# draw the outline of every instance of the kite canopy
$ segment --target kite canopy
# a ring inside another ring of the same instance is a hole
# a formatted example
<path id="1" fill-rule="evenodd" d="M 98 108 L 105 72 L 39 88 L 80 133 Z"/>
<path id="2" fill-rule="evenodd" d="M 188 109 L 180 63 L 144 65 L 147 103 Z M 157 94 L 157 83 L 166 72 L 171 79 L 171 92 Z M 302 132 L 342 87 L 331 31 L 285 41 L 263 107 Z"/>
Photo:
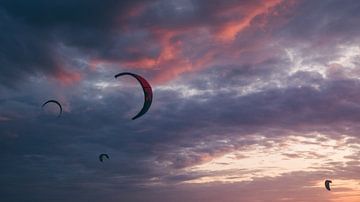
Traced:
<path id="1" fill-rule="evenodd" d="M 149 109 L 151 105 L 152 101 L 153 95 L 152 89 L 149 83 L 142 77 L 136 74 L 127 72 L 123 72 L 116 75 L 115 74 L 115 78 L 120 77 L 118 76 L 128 75 L 133 77 L 141 84 L 144 94 L 144 103 L 142 108 L 140 112 L 133 117 L 132 120 L 134 120 L 140 117 L 146 113 Z"/>
<path id="2" fill-rule="evenodd" d="M 330 186 L 330 182 L 331 183 L 333 182 L 330 180 L 325 180 L 325 186 L 328 191 L 332 190 L 331 189 Z"/>
<path id="3" fill-rule="evenodd" d="M 109 158 L 108 154 L 101 154 L 99 155 L 99 159 L 102 163 L 104 160 L 104 158 L 110 159 Z"/>
<path id="4" fill-rule="evenodd" d="M 45 102 L 42 106 L 42 108 L 49 103 L 53 103 L 57 105 L 59 108 L 59 113 L 58 117 L 60 117 L 62 113 L 62 107 L 60 103 L 58 101 L 54 100 L 49 100 Z"/>

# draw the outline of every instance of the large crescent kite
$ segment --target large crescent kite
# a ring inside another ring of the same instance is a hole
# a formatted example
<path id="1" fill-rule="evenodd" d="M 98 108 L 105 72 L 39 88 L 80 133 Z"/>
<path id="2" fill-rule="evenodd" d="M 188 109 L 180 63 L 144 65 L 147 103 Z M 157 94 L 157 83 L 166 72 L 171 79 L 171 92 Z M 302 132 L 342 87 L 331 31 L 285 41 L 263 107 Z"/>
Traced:
<path id="1" fill-rule="evenodd" d="M 331 183 L 333 182 L 330 180 L 325 180 L 325 186 L 328 191 L 332 190 L 331 189 L 330 186 L 330 182 Z"/>
<path id="2" fill-rule="evenodd" d="M 149 83 L 142 77 L 136 74 L 131 73 L 127 72 L 123 72 L 116 75 L 115 74 L 115 78 L 120 77 L 118 76 L 128 75 L 132 76 L 137 79 L 137 80 L 141 85 L 143 89 L 144 95 L 144 103 L 142 108 L 140 112 L 131 119 L 134 120 L 145 114 L 149 109 L 151 105 L 153 96 L 152 89 Z"/>
<path id="3" fill-rule="evenodd" d="M 59 106 L 59 110 L 60 109 L 58 117 L 60 117 L 62 113 L 62 107 L 60 103 L 58 101 L 54 100 L 49 100 L 45 102 L 42 106 L 42 109 L 46 104 L 50 103 L 54 103 Z"/>

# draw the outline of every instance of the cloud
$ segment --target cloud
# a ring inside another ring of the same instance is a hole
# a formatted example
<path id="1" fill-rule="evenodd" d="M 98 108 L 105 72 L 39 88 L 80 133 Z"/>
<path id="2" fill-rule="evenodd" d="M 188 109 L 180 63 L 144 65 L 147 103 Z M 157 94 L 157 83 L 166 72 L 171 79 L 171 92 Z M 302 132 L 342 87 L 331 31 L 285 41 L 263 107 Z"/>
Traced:
<path id="1" fill-rule="evenodd" d="M 90 201 L 94 198 L 105 201 L 239 201 L 282 201 L 356 201 L 358 188 L 356 184 L 359 168 L 358 155 L 359 73 L 358 68 L 360 55 L 356 23 L 358 19 L 356 2 L 269 1 L 267 5 L 262 1 L 179 1 L 85 1 L 53 3 L 38 1 L 23 3 L 4 1 L 0 4 L 0 67 L 0 156 L 5 163 L 0 168 L 0 196 L 6 200 L 24 201 L 24 197 L 33 201 L 66 200 Z M 113 75 L 122 71 L 131 71 L 141 74 L 153 84 L 154 100 L 150 110 L 135 122 L 130 119 L 142 106 L 143 94 L 137 82 L 130 78 L 114 79 Z M 49 99 L 58 99 L 65 109 L 61 119 L 42 110 L 40 104 Z M 322 183 L 327 177 L 334 180 L 336 196 L 324 192 Z M 98 162 L 99 153 L 108 153 L 111 159 L 103 163 Z M 295 163 L 300 165 L 294 170 Z"/>

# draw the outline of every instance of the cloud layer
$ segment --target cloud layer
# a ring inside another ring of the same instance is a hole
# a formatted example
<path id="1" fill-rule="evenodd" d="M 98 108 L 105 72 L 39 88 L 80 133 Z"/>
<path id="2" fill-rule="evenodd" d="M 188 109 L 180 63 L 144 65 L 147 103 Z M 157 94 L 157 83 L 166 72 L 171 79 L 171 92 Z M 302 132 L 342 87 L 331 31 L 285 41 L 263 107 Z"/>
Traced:
<path id="1" fill-rule="evenodd" d="M 360 82 L 359 62 L 360 56 L 358 21 L 360 4 L 356 1 L 211 1 L 205 0 L 109 1 L 65 1 L 54 3 L 38 0 L 22 3 L 4 0 L 0 4 L 0 92 L 0 156 L 4 163 L 0 167 L 0 197 L 6 201 L 94 201 L 154 201 L 349 201 L 359 201 L 359 163 L 360 144 L 358 131 L 360 118 L 359 94 Z M 143 96 L 138 84 L 131 78 L 114 79 L 113 75 L 122 71 L 131 71 L 142 75 L 152 83 L 154 92 L 153 105 L 146 115 L 134 121 L 130 119 L 142 106 Z M 51 107 L 41 110 L 41 104 L 48 99 L 57 99 L 63 104 L 64 112 L 61 118 L 56 118 L 56 112 Z M 326 192 L 322 183 L 327 178 L 333 179 L 333 192 Z M 111 159 L 100 164 L 97 156 L 101 153 L 108 153 Z"/>

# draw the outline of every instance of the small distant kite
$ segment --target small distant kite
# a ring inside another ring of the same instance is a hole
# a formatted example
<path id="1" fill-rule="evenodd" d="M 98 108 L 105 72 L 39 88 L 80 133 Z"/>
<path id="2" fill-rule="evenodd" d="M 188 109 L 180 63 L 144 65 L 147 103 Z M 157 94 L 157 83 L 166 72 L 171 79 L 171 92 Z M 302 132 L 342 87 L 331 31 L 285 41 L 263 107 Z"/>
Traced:
<path id="1" fill-rule="evenodd" d="M 136 79 L 138 80 L 138 81 L 141 85 L 143 89 L 144 95 L 144 103 L 142 108 L 140 112 L 131 119 L 134 120 L 145 114 L 149 109 L 151 105 L 153 97 L 153 94 L 152 89 L 149 83 L 142 77 L 136 74 L 131 73 L 127 72 L 123 72 L 116 75 L 115 74 L 115 78 L 120 77 L 118 76 L 128 75 L 132 76 Z"/>
<path id="2" fill-rule="evenodd" d="M 328 191 L 331 191 L 330 184 L 331 183 L 333 182 L 330 180 L 325 180 L 325 186 Z"/>
<path id="3" fill-rule="evenodd" d="M 57 105 L 59 108 L 59 113 L 58 117 L 60 117 L 62 113 L 62 107 L 60 103 L 58 101 L 54 100 L 49 100 L 45 102 L 42 106 L 42 108 L 49 103 L 53 103 Z"/>
<path id="4" fill-rule="evenodd" d="M 109 158 L 108 154 L 101 154 L 99 155 L 99 159 L 102 163 L 104 160 L 104 158 L 110 159 Z"/>

